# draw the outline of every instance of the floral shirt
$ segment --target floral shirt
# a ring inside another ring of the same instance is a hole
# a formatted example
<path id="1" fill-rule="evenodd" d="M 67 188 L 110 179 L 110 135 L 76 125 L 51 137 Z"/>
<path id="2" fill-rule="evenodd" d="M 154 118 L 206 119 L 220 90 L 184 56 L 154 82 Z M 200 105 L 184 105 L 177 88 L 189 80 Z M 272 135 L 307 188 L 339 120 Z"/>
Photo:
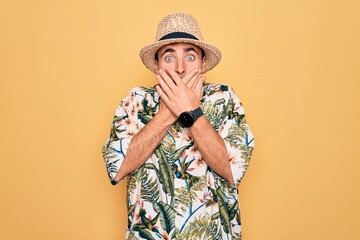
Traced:
<path id="1" fill-rule="evenodd" d="M 182 127 L 177 121 L 173 124 L 157 148 L 144 164 L 128 176 L 127 195 L 128 219 L 127 239 L 241 239 L 241 226 L 237 187 L 241 180 L 248 166 L 254 145 L 253 136 L 246 122 L 243 107 L 231 88 L 223 84 L 204 84 L 201 102 L 201 108 L 206 118 L 224 140 L 229 154 L 230 165 L 235 184 L 232 185 L 209 168 L 196 147 L 188 129 Z M 129 145 L 132 139 L 153 117 L 159 109 L 159 96 L 154 88 L 135 87 L 125 99 L 121 101 L 116 111 L 112 126 L 110 137 L 102 150 L 108 174 L 113 185 L 117 183 L 113 181 L 125 157 Z"/>

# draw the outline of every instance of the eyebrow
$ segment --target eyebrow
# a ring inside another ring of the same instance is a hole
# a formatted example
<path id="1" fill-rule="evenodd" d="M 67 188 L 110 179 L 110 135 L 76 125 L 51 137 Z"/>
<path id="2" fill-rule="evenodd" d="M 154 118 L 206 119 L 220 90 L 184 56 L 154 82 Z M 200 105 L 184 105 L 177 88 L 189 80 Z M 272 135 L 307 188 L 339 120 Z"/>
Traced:
<path id="1" fill-rule="evenodd" d="M 195 52 L 198 54 L 199 54 L 195 49 L 190 47 L 191 48 L 186 48 L 185 51 L 186 52 L 194 51 Z"/>
<path id="2" fill-rule="evenodd" d="M 169 48 L 165 50 L 160 56 L 161 58 L 165 53 L 169 52 L 173 53 L 171 52 L 175 52 L 175 50 L 171 48 Z"/>
<path id="3" fill-rule="evenodd" d="M 175 52 L 176 51 L 172 48 L 169 48 L 165 50 L 160 56 L 161 57 L 166 53 L 170 52 L 171 53 Z M 186 48 L 185 47 L 184 52 L 188 52 L 193 51 L 197 53 L 198 54 L 199 54 L 194 48 L 190 47 L 191 48 Z"/>

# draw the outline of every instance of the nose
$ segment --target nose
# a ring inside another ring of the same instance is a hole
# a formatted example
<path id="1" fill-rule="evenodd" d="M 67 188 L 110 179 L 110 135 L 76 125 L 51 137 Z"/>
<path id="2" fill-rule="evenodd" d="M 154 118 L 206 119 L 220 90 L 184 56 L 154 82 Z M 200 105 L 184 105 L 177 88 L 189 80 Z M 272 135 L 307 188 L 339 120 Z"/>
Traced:
<path id="1" fill-rule="evenodd" d="M 184 61 L 181 59 L 180 58 L 177 62 L 176 68 L 176 72 L 179 74 L 183 74 L 185 71 Z"/>

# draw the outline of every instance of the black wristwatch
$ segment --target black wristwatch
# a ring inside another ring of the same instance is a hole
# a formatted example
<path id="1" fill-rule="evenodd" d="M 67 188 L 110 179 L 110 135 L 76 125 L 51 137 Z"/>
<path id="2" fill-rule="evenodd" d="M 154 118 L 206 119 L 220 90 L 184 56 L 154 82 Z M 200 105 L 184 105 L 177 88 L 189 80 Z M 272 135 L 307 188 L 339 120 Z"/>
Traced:
<path id="1" fill-rule="evenodd" d="M 198 118 L 203 115 L 203 113 L 200 107 L 192 111 L 188 111 L 181 113 L 178 119 L 179 122 L 182 127 L 187 127 L 185 128 L 191 127 Z"/>

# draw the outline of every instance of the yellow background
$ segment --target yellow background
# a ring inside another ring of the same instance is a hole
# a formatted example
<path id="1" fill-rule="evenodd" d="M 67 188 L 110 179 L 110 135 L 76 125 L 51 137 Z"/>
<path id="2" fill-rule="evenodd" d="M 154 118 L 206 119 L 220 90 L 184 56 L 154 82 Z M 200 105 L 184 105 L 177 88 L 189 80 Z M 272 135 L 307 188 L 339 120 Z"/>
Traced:
<path id="1" fill-rule="evenodd" d="M 206 40 L 222 50 L 223 59 L 219 66 L 207 74 L 207 82 L 222 82 L 230 84 L 244 103 L 248 121 L 256 139 L 256 146 L 250 167 L 240 187 L 241 213 L 245 240 L 293 240 L 302 239 L 351 240 L 360 239 L 360 173 L 359 137 L 360 133 L 360 4 L 358 0 L 316 0 L 188 1 L 52 0 L 0 0 L 0 106 L 1 172 L 0 239 L 69 240 L 75 239 L 98 240 L 124 239 L 126 223 L 125 181 L 114 187 L 109 183 L 101 154 L 101 148 L 108 136 L 112 119 L 116 106 L 132 87 L 139 85 L 154 85 L 155 78 L 142 64 L 138 56 L 139 49 L 154 40 L 156 25 L 167 13 L 183 11 L 193 14 L 198 20 Z"/>

